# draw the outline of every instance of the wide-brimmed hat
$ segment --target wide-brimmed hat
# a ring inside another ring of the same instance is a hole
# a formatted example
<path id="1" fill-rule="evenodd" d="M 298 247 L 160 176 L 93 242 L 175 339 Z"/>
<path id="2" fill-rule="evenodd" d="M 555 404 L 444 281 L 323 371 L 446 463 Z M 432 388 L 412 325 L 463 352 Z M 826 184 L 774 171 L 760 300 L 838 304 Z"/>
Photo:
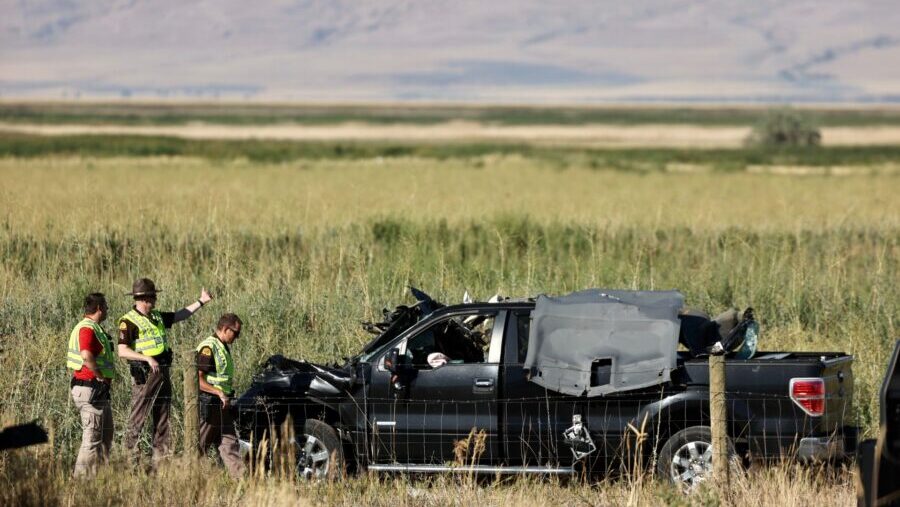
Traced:
<path id="1" fill-rule="evenodd" d="M 134 281 L 132 291 L 125 294 L 136 297 L 154 295 L 163 291 L 157 290 L 153 281 L 147 278 L 141 278 Z"/>

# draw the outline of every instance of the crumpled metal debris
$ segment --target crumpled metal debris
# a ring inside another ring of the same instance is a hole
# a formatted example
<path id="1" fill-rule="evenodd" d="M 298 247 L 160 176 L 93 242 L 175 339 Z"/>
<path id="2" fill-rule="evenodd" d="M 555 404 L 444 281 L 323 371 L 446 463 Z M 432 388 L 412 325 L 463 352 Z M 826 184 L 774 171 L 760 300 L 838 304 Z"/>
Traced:
<path id="1" fill-rule="evenodd" d="M 573 415 L 573 425 L 564 431 L 563 435 L 566 443 L 569 445 L 575 459 L 580 460 L 596 451 L 596 447 L 587 429 L 584 425 L 580 413 Z"/>

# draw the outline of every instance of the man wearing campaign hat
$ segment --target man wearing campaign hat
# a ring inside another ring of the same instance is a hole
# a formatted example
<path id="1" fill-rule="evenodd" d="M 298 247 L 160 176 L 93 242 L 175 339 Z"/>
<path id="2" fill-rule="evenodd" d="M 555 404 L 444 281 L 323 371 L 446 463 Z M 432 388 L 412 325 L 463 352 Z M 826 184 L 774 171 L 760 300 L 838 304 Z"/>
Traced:
<path id="1" fill-rule="evenodd" d="M 200 297 L 194 302 L 175 312 L 161 312 L 155 309 L 158 291 L 152 279 L 142 278 L 134 281 L 132 291 L 126 294 L 134 297 L 134 307 L 119 319 L 118 356 L 129 361 L 132 378 L 132 403 L 125 436 L 125 446 L 135 464 L 141 459 L 136 445 L 147 417 L 152 416 L 153 437 L 152 441 L 154 466 L 169 453 L 169 415 L 171 403 L 172 389 L 169 371 L 172 361 L 172 354 L 167 331 L 173 324 L 187 319 L 213 298 L 203 287 Z"/>

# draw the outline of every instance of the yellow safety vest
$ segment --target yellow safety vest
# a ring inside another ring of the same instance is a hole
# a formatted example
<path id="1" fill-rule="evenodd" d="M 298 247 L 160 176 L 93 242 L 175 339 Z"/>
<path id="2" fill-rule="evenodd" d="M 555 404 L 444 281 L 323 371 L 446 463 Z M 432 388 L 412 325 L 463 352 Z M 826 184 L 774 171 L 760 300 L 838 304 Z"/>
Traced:
<path id="1" fill-rule="evenodd" d="M 233 394 L 233 389 L 234 363 L 230 352 L 226 346 L 215 336 L 210 336 L 203 340 L 195 350 L 199 353 L 204 347 L 209 347 L 212 351 L 215 362 L 216 372 L 207 374 L 206 379 L 209 384 L 227 394 Z"/>
<path id="2" fill-rule="evenodd" d="M 134 308 L 119 319 L 119 325 L 123 321 L 128 321 L 135 325 L 139 330 L 138 337 L 134 345 L 135 351 L 143 354 L 147 356 L 156 356 L 168 349 L 166 329 L 160 312 L 155 310 L 151 310 L 150 318 L 146 317 Z"/>
<path id="3" fill-rule="evenodd" d="M 88 318 L 83 318 L 74 328 L 70 335 L 68 346 L 67 359 L 67 367 L 75 371 L 80 370 L 83 366 L 84 362 L 81 355 L 79 335 L 81 329 L 90 327 L 93 331 L 95 336 L 100 343 L 102 348 L 101 352 L 95 359 L 102 376 L 109 379 L 115 378 L 115 365 L 111 339 L 99 324 Z"/>

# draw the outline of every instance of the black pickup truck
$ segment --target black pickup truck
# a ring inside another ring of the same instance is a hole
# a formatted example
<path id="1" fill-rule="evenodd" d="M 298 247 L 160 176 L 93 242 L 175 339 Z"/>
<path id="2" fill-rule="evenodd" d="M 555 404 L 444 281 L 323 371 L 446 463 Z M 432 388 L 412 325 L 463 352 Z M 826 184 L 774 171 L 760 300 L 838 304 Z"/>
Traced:
<path id="1" fill-rule="evenodd" d="M 343 366 L 327 367 L 277 356 L 269 358 L 236 404 L 240 437 L 252 442 L 291 419 L 294 425 L 298 470 L 306 476 L 326 476 L 340 469 L 403 472 L 470 471 L 492 473 L 572 474 L 583 470 L 598 474 L 615 473 L 632 467 L 634 457 L 672 480 L 690 486 L 706 477 L 711 468 L 708 392 L 708 361 L 680 351 L 670 380 L 656 386 L 592 397 L 560 394 L 532 382 L 530 370 L 524 368 L 534 301 L 504 301 L 443 306 L 417 291 L 419 303 L 386 313 L 386 322 L 367 326 L 378 335 Z M 759 352 L 750 360 L 726 360 L 728 429 L 733 452 L 745 460 L 789 456 L 805 459 L 839 459 L 855 451 L 857 430 L 851 412 L 853 387 L 852 356 L 835 352 Z M 591 383 L 609 381 L 603 360 L 591 373 Z M 454 353 L 444 353 L 452 336 Z"/>

